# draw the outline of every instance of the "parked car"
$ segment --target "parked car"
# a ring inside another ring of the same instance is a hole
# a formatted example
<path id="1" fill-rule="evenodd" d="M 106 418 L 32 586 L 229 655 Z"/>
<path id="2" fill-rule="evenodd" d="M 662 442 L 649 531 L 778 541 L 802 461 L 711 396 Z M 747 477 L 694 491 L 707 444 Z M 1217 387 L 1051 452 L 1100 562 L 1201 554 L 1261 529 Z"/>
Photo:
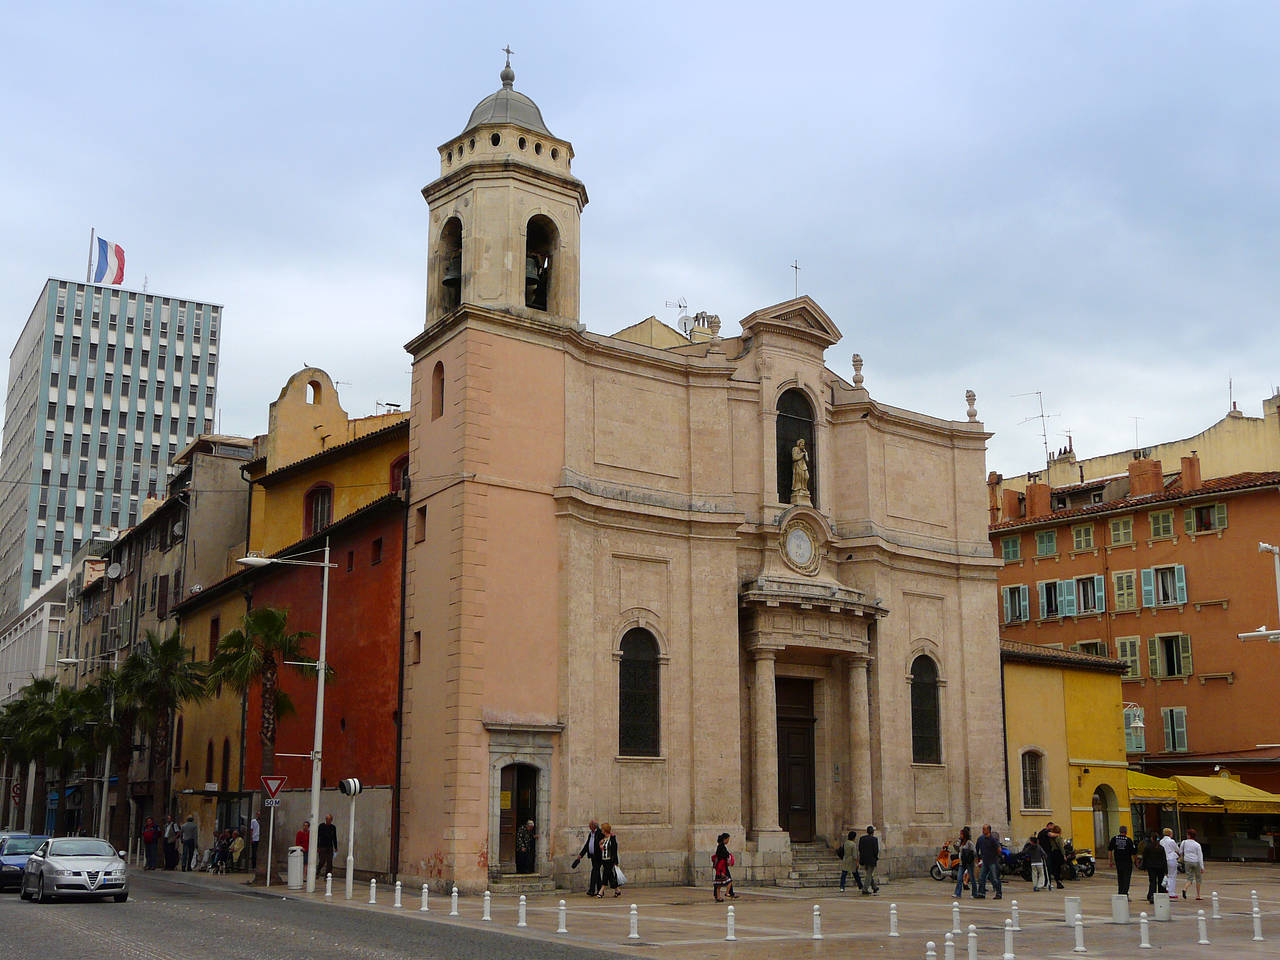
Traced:
<path id="1" fill-rule="evenodd" d="M 0 839 L 0 890 L 10 888 L 17 889 L 21 884 L 22 875 L 27 859 L 48 837 L 44 836 L 8 835 Z"/>
<path id="2" fill-rule="evenodd" d="M 28 858 L 23 871 L 19 893 L 22 899 L 44 903 L 58 897 L 95 898 L 111 897 L 118 903 L 128 899 L 127 869 L 123 852 L 117 852 L 104 840 L 92 838 L 65 837 L 44 840 Z"/>

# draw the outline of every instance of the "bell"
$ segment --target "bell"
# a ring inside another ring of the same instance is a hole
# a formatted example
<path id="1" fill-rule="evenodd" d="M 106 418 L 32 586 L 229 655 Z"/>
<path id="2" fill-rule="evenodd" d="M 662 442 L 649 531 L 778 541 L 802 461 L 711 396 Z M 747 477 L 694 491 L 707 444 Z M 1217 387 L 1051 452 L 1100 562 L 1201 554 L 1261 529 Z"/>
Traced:
<path id="1" fill-rule="evenodd" d="M 525 282 L 526 288 L 536 288 L 541 280 L 541 259 L 538 255 L 530 253 L 526 257 L 526 277 Z"/>
<path id="2" fill-rule="evenodd" d="M 461 280 L 461 252 L 457 251 L 449 259 L 445 267 L 442 282 L 445 287 L 456 287 L 460 286 Z"/>

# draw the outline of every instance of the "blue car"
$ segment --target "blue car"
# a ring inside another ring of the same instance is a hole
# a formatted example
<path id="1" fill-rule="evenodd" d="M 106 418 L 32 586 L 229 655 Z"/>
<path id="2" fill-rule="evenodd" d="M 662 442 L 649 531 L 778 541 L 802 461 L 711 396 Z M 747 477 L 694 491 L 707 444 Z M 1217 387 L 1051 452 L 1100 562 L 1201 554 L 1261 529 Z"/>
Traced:
<path id="1" fill-rule="evenodd" d="M 48 838 L 44 836 L 34 836 L 11 834 L 0 840 L 0 890 L 20 888 L 24 868 L 29 856 Z"/>

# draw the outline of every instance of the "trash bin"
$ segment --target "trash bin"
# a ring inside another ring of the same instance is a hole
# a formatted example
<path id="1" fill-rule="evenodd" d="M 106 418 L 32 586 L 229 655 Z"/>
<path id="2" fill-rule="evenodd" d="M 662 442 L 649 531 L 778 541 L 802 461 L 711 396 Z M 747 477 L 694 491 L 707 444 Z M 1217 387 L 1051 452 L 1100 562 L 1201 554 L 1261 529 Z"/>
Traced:
<path id="1" fill-rule="evenodd" d="M 291 846 L 288 850 L 287 884 L 288 889 L 296 890 L 304 888 L 304 848 L 300 846 Z"/>

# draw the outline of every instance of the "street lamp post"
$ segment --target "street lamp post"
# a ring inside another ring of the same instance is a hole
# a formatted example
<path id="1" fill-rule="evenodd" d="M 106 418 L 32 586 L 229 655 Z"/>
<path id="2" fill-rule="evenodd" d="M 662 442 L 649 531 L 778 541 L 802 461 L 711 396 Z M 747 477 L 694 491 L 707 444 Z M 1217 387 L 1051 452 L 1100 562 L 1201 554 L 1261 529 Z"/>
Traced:
<path id="1" fill-rule="evenodd" d="M 263 567 L 274 564 L 282 564 L 319 567 L 323 569 L 321 623 L 320 627 L 318 660 L 315 665 L 317 672 L 317 688 L 312 758 L 312 775 L 310 797 L 310 823 L 306 879 L 307 892 L 314 892 L 316 884 L 316 867 L 324 719 L 324 705 L 327 641 L 327 616 L 329 592 L 329 571 L 335 564 L 330 563 L 330 543 L 326 536 L 322 561 L 306 561 L 287 558 L 244 557 L 239 560 L 240 564 L 252 567 Z"/>
<path id="2" fill-rule="evenodd" d="M 1272 553 L 1274 562 L 1278 613 L 1280 616 L 1280 547 L 1260 541 L 1257 548 L 1260 553 Z M 1265 624 L 1254 631 L 1237 634 L 1239 640 L 1266 640 L 1270 642 L 1280 642 L 1280 629 L 1268 630 Z"/>
<path id="3" fill-rule="evenodd" d="M 110 739 L 108 739 L 105 756 L 100 805 L 98 836 L 106 840 L 107 833 L 109 780 L 111 767 L 112 747 Z M 103 660 L 104 656 L 94 658 L 62 658 L 57 661 L 59 665 L 67 666 Z M 109 711 L 110 728 L 114 731 L 116 691 L 114 681 L 110 692 Z M 118 648 L 113 650 L 111 658 L 113 674 L 118 668 Z"/>

